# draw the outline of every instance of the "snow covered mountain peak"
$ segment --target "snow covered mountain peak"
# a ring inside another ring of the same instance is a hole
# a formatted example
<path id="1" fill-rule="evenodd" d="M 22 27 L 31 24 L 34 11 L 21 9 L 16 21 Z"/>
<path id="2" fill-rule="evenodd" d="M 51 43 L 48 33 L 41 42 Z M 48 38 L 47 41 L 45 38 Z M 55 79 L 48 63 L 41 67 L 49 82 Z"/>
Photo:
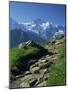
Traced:
<path id="1" fill-rule="evenodd" d="M 41 26 L 43 29 L 44 30 L 48 28 L 49 28 L 50 23 L 48 21 L 43 23 L 42 22 Z"/>
<path id="2" fill-rule="evenodd" d="M 38 37 L 42 38 L 43 40 L 48 40 L 53 37 L 52 37 L 57 34 L 61 35 L 62 34 L 63 35 L 65 33 L 65 27 L 59 25 L 56 25 L 56 24 L 45 20 L 41 20 L 41 19 L 36 19 L 30 22 L 22 22 L 22 23 L 17 23 L 17 22 L 15 22 L 14 20 L 10 19 L 10 30 L 12 30 L 12 29 L 19 29 L 22 30 L 22 32 L 25 32 L 26 33 L 28 32 L 30 34 L 31 33 L 32 34 L 31 37 L 36 37 L 34 35 L 36 35 L 36 36 L 38 35 Z M 35 34 L 33 35 L 33 34 Z M 29 35 L 30 36 L 30 35 Z"/>

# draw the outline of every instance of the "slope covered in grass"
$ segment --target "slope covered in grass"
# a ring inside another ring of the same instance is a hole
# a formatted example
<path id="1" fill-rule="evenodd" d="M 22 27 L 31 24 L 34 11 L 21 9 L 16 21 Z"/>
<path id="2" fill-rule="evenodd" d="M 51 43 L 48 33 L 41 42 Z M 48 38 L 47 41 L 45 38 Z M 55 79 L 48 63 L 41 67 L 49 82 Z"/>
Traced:
<path id="1" fill-rule="evenodd" d="M 25 57 L 27 55 L 32 54 L 38 51 L 39 49 L 38 48 L 29 46 L 30 47 L 23 48 L 25 47 L 21 48 L 12 48 L 10 51 L 10 62 L 11 66 L 15 66 L 15 64 L 16 64 L 18 59 L 21 57 Z M 26 50 L 26 48 L 27 48 L 27 49 Z"/>
<path id="2" fill-rule="evenodd" d="M 30 45 L 29 46 L 25 46 L 21 48 L 11 48 L 10 51 L 10 68 L 12 72 L 13 73 L 17 72 L 17 74 L 18 74 L 22 66 L 24 66 L 25 63 L 27 63 L 27 61 L 30 57 L 30 55 L 37 53 L 39 50 L 37 47 L 34 47 Z M 26 67 L 27 67 L 27 66 L 26 65 Z M 27 59 L 27 60 L 26 60 L 26 59 Z"/>
<path id="3" fill-rule="evenodd" d="M 21 87 L 25 87 L 29 86 L 27 87 L 38 86 L 52 86 L 61 85 L 65 85 L 66 81 L 66 77 L 65 66 L 66 65 L 65 58 L 65 39 L 63 38 L 61 39 L 56 39 L 44 44 L 41 47 L 40 45 L 33 42 L 27 45 L 24 44 L 22 47 L 12 48 L 10 50 L 10 72 L 11 88 Z M 31 81 L 32 79 L 32 83 Z"/>
<path id="4" fill-rule="evenodd" d="M 10 77 L 12 80 L 14 77 L 14 76 L 18 75 L 22 73 L 22 75 L 25 71 L 29 70 L 30 66 L 36 62 L 37 60 L 38 62 L 38 59 L 45 55 L 49 53 L 47 49 L 45 49 L 41 46 L 34 43 L 32 43 L 28 45 L 24 45 L 20 48 L 16 47 L 18 48 L 11 48 L 10 51 L 10 74 L 11 72 Z"/>
<path id="5" fill-rule="evenodd" d="M 52 86 L 61 85 L 65 85 L 66 83 L 66 73 L 65 69 L 66 65 L 65 67 L 66 64 L 65 59 L 65 42 L 63 39 L 63 42 L 55 46 L 56 47 L 55 50 L 57 50 L 57 54 L 53 57 L 55 58 L 56 56 L 56 59 L 54 61 L 55 65 L 54 63 L 49 69 L 50 73 L 49 71 L 49 75 L 47 83 L 48 86 Z"/>

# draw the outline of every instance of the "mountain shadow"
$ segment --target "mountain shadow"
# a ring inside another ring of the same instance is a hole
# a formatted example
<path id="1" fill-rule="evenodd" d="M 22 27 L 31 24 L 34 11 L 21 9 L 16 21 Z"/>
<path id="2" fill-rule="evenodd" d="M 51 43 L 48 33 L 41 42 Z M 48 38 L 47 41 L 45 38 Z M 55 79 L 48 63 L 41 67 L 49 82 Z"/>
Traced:
<path id="1" fill-rule="evenodd" d="M 19 64 L 16 65 L 17 69 L 18 70 L 12 70 L 11 68 L 11 71 L 13 75 L 17 75 L 23 73 L 28 70 L 29 70 L 30 66 L 36 62 L 44 56 L 48 55 L 52 55 L 53 53 L 48 51 L 48 49 L 45 49 L 41 46 L 40 45 L 33 42 L 32 42 L 28 45 L 30 46 L 31 45 L 33 47 L 39 48 L 39 51 L 34 53 L 32 53 L 22 57 L 22 56 L 18 58 L 17 63 Z"/>

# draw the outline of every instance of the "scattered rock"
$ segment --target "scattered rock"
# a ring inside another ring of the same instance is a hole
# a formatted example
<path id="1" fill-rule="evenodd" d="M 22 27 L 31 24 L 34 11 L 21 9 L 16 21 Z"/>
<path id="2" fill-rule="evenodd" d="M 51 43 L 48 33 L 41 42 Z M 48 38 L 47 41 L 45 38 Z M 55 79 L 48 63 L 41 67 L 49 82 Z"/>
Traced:
<path id="1" fill-rule="evenodd" d="M 20 87 L 30 87 L 29 83 L 27 82 L 22 82 L 20 85 Z"/>
<path id="2" fill-rule="evenodd" d="M 44 64 L 40 63 L 39 66 L 40 69 L 45 69 L 48 63 L 42 63 Z"/>
<path id="3" fill-rule="evenodd" d="M 39 67 L 33 67 L 35 68 L 30 68 L 30 72 L 33 73 L 39 73 Z"/>
<path id="4" fill-rule="evenodd" d="M 46 76 L 44 76 L 44 81 L 48 80 L 48 77 Z"/>
<path id="5" fill-rule="evenodd" d="M 30 65 L 30 69 L 31 69 L 38 66 L 38 62 L 37 62 L 31 66 Z"/>
<path id="6" fill-rule="evenodd" d="M 61 44 L 60 43 L 60 42 L 56 42 L 55 45 Z"/>
<path id="7" fill-rule="evenodd" d="M 45 63 L 49 61 L 45 59 L 41 60 L 41 58 L 39 61 L 41 63 Z"/>
<path id="8" fill-rule="evenodd" d="M 17 75 L 16 78 L 19 78 L 24 77 L 24 74 L 20 74 L 22 75 Z"/>
<path id="9" fill-rule="evenodd" d="M 41 68 L 40 73 L 45 74 L 48 72 L 47 69 L 42 69 Z"/>
<path id="10" fill-rule="evenodd" d="M 50 57 L 49 56 L 49 55 L 50 54 L 46 55 L 46 58 Z"/>
<path id="11" fill-rule="evenodd" d="M 21 82 L 26 81 L 28 82 L 33 79 L 33 75 L 31 74 L 29 75 L 25 75 L 22 79 L 21 77 Z"/>
<path id="12" fill-rule="evenodd" d="M 34 86 L 37 81 L 37 79 L 34 79 L 30 81 L 30 87 Z"/>
<path id="13" fill-rule="evenodd" d="M 24 75 L 28 75 L 32 73 L 30 71 L 26 71 Z"/>
<path id="14" fill-rule="evenodd" d="M 46 81 L 44 81 L 42 82 L 37 85 L 39 87 L 46 86 Z"/>

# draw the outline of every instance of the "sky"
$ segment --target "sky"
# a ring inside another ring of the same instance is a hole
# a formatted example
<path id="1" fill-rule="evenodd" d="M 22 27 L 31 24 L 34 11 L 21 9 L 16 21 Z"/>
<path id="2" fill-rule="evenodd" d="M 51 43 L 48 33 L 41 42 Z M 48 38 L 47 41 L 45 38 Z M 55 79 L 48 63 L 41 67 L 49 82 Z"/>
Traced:
<path id="1" fill-rule="evenodd" d="M 63 25 L 64 27 L 65 23 L 65 16 L 66 18 L 65 14 L 66 16 L 65 11 L 65 5 L 55 4 L 47 4 L 37 3 L 33 3 L 19 2 L 10 1 L 10 5 L 9 3 L 10 7 L 10 17 L 12 18 L 19 23 L 26 22 L 30 22 L 38 18 L 40 18 L 40 19 L 54 23 L 58 25 Z"/>

